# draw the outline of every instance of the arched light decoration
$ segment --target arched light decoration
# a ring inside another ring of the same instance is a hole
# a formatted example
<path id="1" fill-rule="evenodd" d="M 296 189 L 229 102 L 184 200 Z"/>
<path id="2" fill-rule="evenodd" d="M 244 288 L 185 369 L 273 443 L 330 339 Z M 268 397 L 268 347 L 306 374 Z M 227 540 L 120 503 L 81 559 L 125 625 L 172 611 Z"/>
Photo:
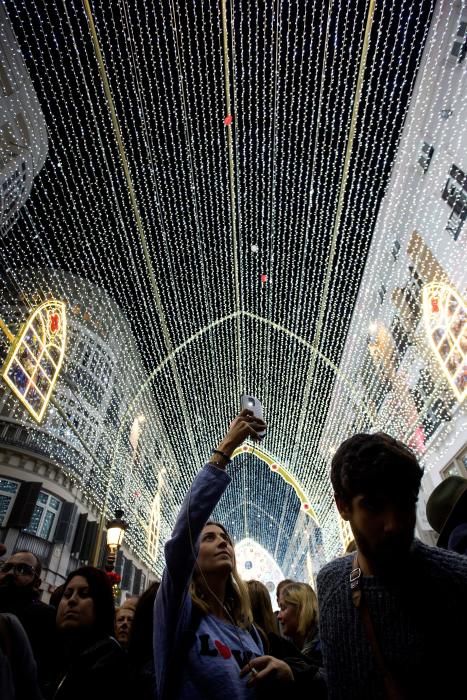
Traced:
<path id="1" fill-rule="evenodd" d="M 250 538 L 246 538 L 235 544 L 235 554 L 237 569 L 242 579 L 247 581 L 253 579 L 261 581 L 267 588 L 270 595 L 273 606 L 276 607 L 275 592 L 278 583 L 285 578 L 284 574 L 272 556 L 257 542 Z"/>
<path id="2" fill-rule="evenodd" d="M 450 386 L 459 402 L 462 403 L 467 394 L 467 305 L 455 289 L 446 284 L 440 283 L 433 283 L 423 287 L 423 317 L 428 340 L 435 356 Z"/>
<path id="3" fill-rule="evenodd" d="M 247 443 L 233 452 L 232 459 L 242 453 L 248 453 L 252 454 L 268 465 L 270 469 L 278 474 L 293 488 L 301 503 L 301 509 L 308 515 L 314 519 L 317 525 L 319 525 L 317 516 L 309 501 L 309 500 L 300 484 L 283 465 L 279 464 L 268 452 L 258 446 Z"/>
<path id="4" fill-rule="evenodd" d="M 64 302 L 56 300 L 49 300 L 39 305 L 31 314 L 12 344 L 1 373 L 3 379 L 31 416 L 40 423 L 43 418 L 60 372 L 64 357 L 66 342 L 66 308 Z"/>
<path id="5" fill-rule="evenodd" d="M 443 186 L 421 172 L 415 188 L 413 182 L 418 143 L 431 116 L 430 138 L 456 153 L 466 98 L 459 67 L 448 64 L 446 42 L 428 38 L 434 0 L 395 4 L 359 2 L 231 3 L 222 18 L 222 3 L 90 3 L 97 36 L 82 3 L 32 3 L 25 0 L 4 1 L 46 119 L 50 154 L 8 237 L 0 237 L 3 267 L 0 284 L 19 291 L 27 304 L 32 294 L 71 300 L 70 336 L 76 331 L 77 402 L 68 386 L 60 386 L 56 404 L 82 423 L 78 429 L 99 459 L 82 450 L 78 469 L 73 458 L 77 440 L 50 410 L 37 442 L 53 434 L 54 459 L 67 466 L 71 480 L 106 517 L 121 505 L 129 522 L 125 544 L 160 577 L 164 565 L 161 552 L 192 479 L 224 432 L 244 387 L 253 386 L 274 426 L 262 444 L 296 477 L 319 517 L 323 557 L 332 558 L 343 550 L 329 480 L 329 446 L 337 446 L 353 430 L 385 429 L 405 440 L 413 431 L 411 407 L 393 390 L 379 411 L 380 379 L 371 356 L 361 352 L 371 320 L 387 321 L 377 295 L 384 280 L 389 305 L 393 283 L 399 284 L 407 221 L 419 221 L 423 230 L 433 232 L 432 250 L 451 272 L 463 241 L 450 240 L 431 214 L 433 199 L 420 197 L 425 182 L 433 193 Z M 219 509 L 221 522 L 238 521 L 238 540 L 251 536 L 275 556 L 285 574 L 292 575 L 311 539 L 303 535 L 301 501 L 281 498 L 286 484 L 246 454 L 254 469 L 234 469 L 238 490 L 229 489 Z M 161 468 L 167 468 L 166 486 L 160 496 L 160 548 L 155 564 L 148 531 Z M 457 32 L 460 4 L 439 0 L 434 17 L 443 37 Z M 81 338 L 88 345 L 99 342 L 111 379 L 103 382 L 91 357 L 89 371 L 78 351 Z M 401 251 L 395 264 L 387 234 L 378 239 L 371 235 L 381 216 L 383 230 L 393 232 Z M 447 393 L 444 380 L 420 410 L 419 423 L 427 423 L 430 406 Z M 135 416 L 146 416 L 136 452 L 129 439 Z M 60 269 L 78 273 L 95 291 L 77 295 L 77 284 Z M 446 90 L 454 113 L 447 122 L 437 117 Z M 409 99 L 418 73 L 420 109 L 413 114 Z M 361 278 L 370 244 L 375 273 Z M 53 270 L 53 278 L 36 285 L 37 271 Z M 347 357 L 362 359 L 365 382 Z M 97 388 L 105 396 L 93 406 L 85 404 Z M 264 513 L 252 497 L 264 491 Z M 354 313 L 357 293 L 362 292 L 362 312 Z M 109 90 L 103 90 L 101 66 L 105 67 Z M 450 277 L 463 290 L 461 271 Z M 389 184 L 394 162 L 396 188 Z M 231 126 L 222 124 L 227 114 L 234 117 Z M 114 303 L 103 304 L 104 289 Z M 380 207 L 384 192 L 394 194 Z"/>

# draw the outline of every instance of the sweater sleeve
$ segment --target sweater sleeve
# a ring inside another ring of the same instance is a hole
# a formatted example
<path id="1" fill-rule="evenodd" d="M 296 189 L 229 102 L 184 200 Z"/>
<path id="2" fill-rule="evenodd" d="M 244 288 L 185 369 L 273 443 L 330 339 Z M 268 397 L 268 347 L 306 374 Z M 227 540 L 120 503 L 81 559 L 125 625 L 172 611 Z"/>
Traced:
<path id="1" fill-rule="evenodd" d="M 159 698 L 163 697 L 168 661 L 174 648 L 181 639 L 184 631 L 190 623 L 191 611 L 191 601 L 188 591 L 199 547 L 199 537 L 204 526 L 231 480 L 230 476 L 223 470 L 208 463 L 196 476 L 179 512 L 171 537 L 165 545 L 165 555 L 166 565 L 155 603 L 154 645 L 155 663 L 155 672 Z"/>

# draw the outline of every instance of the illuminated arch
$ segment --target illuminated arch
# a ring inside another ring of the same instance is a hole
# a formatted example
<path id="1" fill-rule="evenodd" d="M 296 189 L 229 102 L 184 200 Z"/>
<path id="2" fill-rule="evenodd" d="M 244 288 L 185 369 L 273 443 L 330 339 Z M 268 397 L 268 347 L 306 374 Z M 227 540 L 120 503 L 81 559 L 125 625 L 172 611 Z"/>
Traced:
<path id="1" fill-rule="evenodd" d="M 270 553 L 255 540 L 250 538 L 244 538 L 235 545 L 235 554 L 237 570 L 242 579 L 247 580 L 255 579 L 260 581 L 267 587 L 272 599 L 273 604 L 276 605 L 273 596 L 278 583 L 285 578 L 281 569 Z"/>
<path id="2" fill-rule="evenodd" d="M 199 338 L 221 325 L 240 316 L 244 316 L 269 326 L 293 339 L 299 344 L 307 348 L 309 352 L 316 355 L 338 376 L 362 411 L 369 419 L 373 423 L 376 417 L 371 410 L 361 399 L 354 387 L 353 381 L 347 377 L 341 369 L 311 343 L 287 328 L 254 313 L 243 311 L 236 311 L 212 322 L 195 333 L 178 346 L 161 361 L 157 367 L 153 369 L 145 381 L 140 385 L 133 398 L 129 403 L 120 422 L 112 456 L 109 477 L 109 487 L 112 482 L 112 477 L 115 470 L 116 457 L 122 437 L 122 433 L 125 428 L 127 418 L 138 404 L 147 387 L 174 358 Z M 303 511 L 309 513 L 316 521 L 316 516 L 306 496 L 298 483 L 287 471 L 284 467 L 273 460 L 273 464 L 278 464 L 277 472 L 294 488 L 301 502 Z M 107 492 L 103 511 L 107 510 L 109 492 Z M 265 453 L 264 461 L 271 466 L 267 460 L 274 459 Z M 306 503 L 310 508 L 303 508 Z"/>
<path id="3" fill-rule="evenodd" d="M 31 314 L 12 343 L 1 373 L 3 379 L 28 412 L 37 422 L 41 422 L 43 418 L 54 389 L 64 359 L 67 327 L 65 302 L 56 300 L 49 300 L 39 305 Z"/>
<path id="4" fill-rule="evenodd" d="M 317 516 L 310 503 L 310 501 L 300 484 L 290 473 L 290 472 L 265 450 L 257 445 L 246 443 L 233 452 L 232 459 L 244 453 L 252 454 L 257 457 L 269 467 L 274 472 L 278 474 L 293 488 L 301 503 L 301 510 L 313 519 L 319 527 L 319 524 Z"/>
<path id="5" fill-rule="evenodd" d="M 148 554 L 153 561 L 156 561 L 158 555 L 160 531 L 160 516 L 161 512 L 160 505 L 160 492 L 158 491 L 153 501 L 150 514 L 149 523 L 146 531 L 147 533 L 147 550 Z"/>

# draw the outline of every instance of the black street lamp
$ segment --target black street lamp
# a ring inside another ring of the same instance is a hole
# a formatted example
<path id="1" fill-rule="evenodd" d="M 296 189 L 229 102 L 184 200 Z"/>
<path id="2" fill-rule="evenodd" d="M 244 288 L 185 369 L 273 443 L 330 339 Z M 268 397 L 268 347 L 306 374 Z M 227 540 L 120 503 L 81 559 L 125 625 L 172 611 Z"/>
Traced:
<path id="1" fill-rule="evenodd" d="M 107 546 L 108 552 L 105 567 L 106 571 L 110 572 L 113 571 L 118 550 L 123 542 L 125 531 L 129 525 L 123 520 L 123 510 L 117 509 L 115 512 L 115 517 L 106 524 L 107 531 L 106 536 Z"/>

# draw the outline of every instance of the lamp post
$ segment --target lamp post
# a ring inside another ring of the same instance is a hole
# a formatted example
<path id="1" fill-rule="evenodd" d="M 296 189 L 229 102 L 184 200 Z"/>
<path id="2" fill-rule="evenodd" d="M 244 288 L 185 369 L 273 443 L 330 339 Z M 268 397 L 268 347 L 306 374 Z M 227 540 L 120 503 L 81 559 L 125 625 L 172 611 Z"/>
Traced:
<path id="1" fill-rule="evenodd" d="M 106 571 L 110 572 L 113 571 L 118 550 L 123 542 L 124 535 L 128 525 L 123 519 L 123 510 L 117 509 L 115 512 L 115 517 L 106 524 L 107 531 L 106 535 L 108 552 L 105 567 Z"/>

